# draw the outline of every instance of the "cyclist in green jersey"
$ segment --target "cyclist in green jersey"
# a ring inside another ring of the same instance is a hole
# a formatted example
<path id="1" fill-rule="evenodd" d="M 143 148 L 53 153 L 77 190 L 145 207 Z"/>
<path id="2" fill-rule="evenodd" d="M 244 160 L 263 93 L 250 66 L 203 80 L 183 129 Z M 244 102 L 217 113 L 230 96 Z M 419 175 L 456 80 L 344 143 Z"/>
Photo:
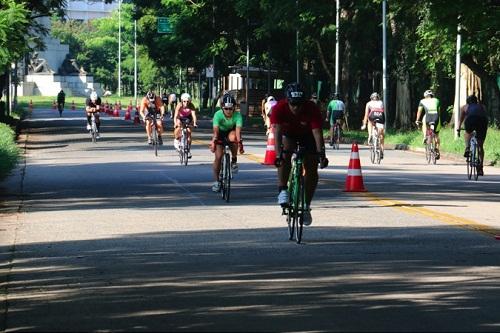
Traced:
<path id="1" fill-rule="evenodd" d="M 440 103 L 439 99 L 435 98 L 433 92 L 430 90 L 426 90 L 424 93 L 424 99 L 421 100 L 418 107 L 416 121 L 415 123 L 418 125 L 420 124 L 419 120 L 422 112 L 426 112 L 422 120 L 423 140 L 424 144 L 426 141 L 427 127 L 430 123 L 434 123 L 435 133 L 436 160 L 440 158 L 439 148 L 440 144 L 439 133 L 441 127 L 440 118 Z"/>
<path id="2" fill-rule="evenodd" d="M 330 136 L 329 145 L 333 147 L 333 137 L 334 123 L 338 120 L 340 128 L 342 128 L 345 109 L 345 106 L 343 102 L 340 98 L 338 93 L 334 93 L 332 96 L 332 100 L 329 103 L 327 107 L 327 116 L 325 121 L 329 122 L 330 126 Z"/>
<path id="3" fill-rule="evenodd" d="M 212 186 L 212 191 L 219 192 L 221 186 L 218 178 L 221 166 L 221 162 L 223 154 L 223 146 L 217 143 L 217 141 L 222 141 L 237 142 L 238 146 L 231 144 L 231 165 L 232 173 L 235 174 L 238 172 L 237 157 L 237 147 L 239 150 L 240 154 L 244 153 L 243 144 L 241 133 L 241 129 L 243 125 L 243 120 L 240 112 L 235 112 L 236 100 L 229 94 L 224 94 L 221 99 L 220 103 L 221 107 L 215 113 L 213 119 L 213 137 L 210 146 L 210 150 L 216 155 L 213 164 L 213 176 L 214 182 Z"/>

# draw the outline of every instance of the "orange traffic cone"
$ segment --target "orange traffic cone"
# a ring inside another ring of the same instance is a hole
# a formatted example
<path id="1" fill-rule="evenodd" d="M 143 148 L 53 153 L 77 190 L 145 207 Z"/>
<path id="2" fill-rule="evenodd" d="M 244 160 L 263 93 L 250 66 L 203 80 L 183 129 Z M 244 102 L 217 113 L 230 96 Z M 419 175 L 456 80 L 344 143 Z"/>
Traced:
<path id="1" fill-rule="evenodd" d="M 57 107 L 56 100 L 53 101 L 52 109 L 55 110 L 56 110 Z"/>
<path id="2" fill-rule="evenodd" d="M 128 108 L 127 109 L 124 116 L 124 120 L 131 120 L 131 111 L 130 113 L 131 108 L 132 107 Z"/>
<path id="3" fill-rule="evenodd" d="M 274 165 L 276 157 L 275 147 L 274 128 L 272 128 L 269 132 L 267 143 L 266 151 L 264 160 L 263 165 Z"/>
<path id="4" fill-rule="evenodd" d="M 137 106 L 136 109 L 134 119 L 134 124 L 140 124 L 139 112 Z"/>
<path id="5" fill-rule="evenodd" d="M 352 146 L 351 157 L 349 163 L 348 172 L 344 192 L 363 192 L 367 190 L 364 187 L 362 174 L 361 169 L 358 146 L 355 141 Z"/>
<path id="6" fill-rule="evenodd" d="M 115 103 L 115 107 L 113 113 L 113 117 L 119 117 L 120 113 L 119 115 L 119 107 L 118 103 Z"/>
<path id="7" fill-rule="evenodd" d="M 73 99 L 71 108 L 74 112 L 76 110 L 75 105 L 75 103 Z"/>

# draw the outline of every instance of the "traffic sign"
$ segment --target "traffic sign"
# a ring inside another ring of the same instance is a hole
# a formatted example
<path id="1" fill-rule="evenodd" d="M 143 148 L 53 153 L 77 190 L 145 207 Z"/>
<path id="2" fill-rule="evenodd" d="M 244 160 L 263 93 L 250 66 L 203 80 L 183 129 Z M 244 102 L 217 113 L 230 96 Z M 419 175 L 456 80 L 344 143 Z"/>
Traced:
<path id="1" fill-rule="evenodd" d="M 158 17 L 157 20 L 157 32 L 160 33 L 172 33 L 172 30 L 168 17 Z"/>
<path id="2" fill-rule="evenodd" d="M 206 75 L 206 77 L 209 78 L 213 78 L 214 76 L 214 66 L 215 65 L 211 64 L 205 69 Z"/>

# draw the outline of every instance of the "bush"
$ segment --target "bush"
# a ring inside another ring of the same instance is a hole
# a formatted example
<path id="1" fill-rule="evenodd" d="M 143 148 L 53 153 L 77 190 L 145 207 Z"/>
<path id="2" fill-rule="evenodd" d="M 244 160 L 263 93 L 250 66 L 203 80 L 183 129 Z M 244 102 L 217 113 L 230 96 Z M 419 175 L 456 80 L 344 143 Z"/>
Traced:
<path id="1" fill-rule="evenodd" d="M 15 139 L 15 131 L 11 129 L 7 124 L 0 123 L 0 179 L 3 179 L 15 166 L 19 158 L 20 151 L 16 144 Z"/>

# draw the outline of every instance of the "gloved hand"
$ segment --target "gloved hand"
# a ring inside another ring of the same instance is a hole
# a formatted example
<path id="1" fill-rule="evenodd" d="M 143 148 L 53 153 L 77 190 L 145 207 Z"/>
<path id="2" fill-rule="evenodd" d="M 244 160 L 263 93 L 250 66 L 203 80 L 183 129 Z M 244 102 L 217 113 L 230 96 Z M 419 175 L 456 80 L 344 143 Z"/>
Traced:
<path id="1" fill-rule="evenodd" d="M 244 153 L 244 149 L 243 142 L 241 141 L 238 143 L 239 153 L 242 154 Z"/>

